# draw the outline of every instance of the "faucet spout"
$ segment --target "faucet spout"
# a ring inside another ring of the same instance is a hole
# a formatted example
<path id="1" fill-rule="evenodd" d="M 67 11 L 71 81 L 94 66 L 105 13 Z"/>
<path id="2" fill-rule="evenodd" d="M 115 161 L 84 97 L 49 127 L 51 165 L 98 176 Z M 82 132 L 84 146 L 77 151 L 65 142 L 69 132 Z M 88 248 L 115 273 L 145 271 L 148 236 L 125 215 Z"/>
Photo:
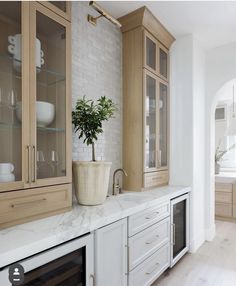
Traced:
<path id="1" fill-rule="evenodd" d="M 116 184 L 116 175 L 119 171 L 120 172 L 124 175 L 127 176 L 127 175 L 126 171 L 122 168 L 118 168 L 120 169 L 116 169 L 113 174 L 113 195 L 116 195 L 117 193 L 119 194 L 121 191 L 121 186 L 120 186 L 118 181 Z M 117 191 L 115 190 L 118 190 L 118 192 Z"/>

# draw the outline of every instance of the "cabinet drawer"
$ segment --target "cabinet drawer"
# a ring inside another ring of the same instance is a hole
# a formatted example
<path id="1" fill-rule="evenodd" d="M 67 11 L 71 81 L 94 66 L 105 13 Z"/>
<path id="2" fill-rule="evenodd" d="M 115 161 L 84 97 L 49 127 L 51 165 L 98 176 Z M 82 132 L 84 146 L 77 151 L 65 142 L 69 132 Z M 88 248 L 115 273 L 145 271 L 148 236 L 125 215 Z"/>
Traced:
<path id="1" fill-rule="evenodd" d="M 236 205 L 233 205 L 233 217 L 236 218 Z"/>
<path id="2" fill-rule="evenodd" d="M 133 269 L 134 268 L 152 254 L 156 251 L 162 246 L 166 244 L 170 239 L 170 219 L 169 217 L 150 227 L 130 238 L 129 239 L 129 270 Z"/>
<path id="3" fill-rule="evenodd" d="M 128 219 L 128 233 L 129 237 L 130 237 L 150 226 L 154 224 L 164 218 L 168 217 L 170 214 L 170 203 L 169 201 L 155 207 L 138 213 L 130 216 Z"/>
<path id="4" fill-rule="evenodd" d="M 170 251 L 169 244 L 167 244 L 160 249 L 129 273 L 129 286 L 147 286 L 154 282 L 170 265 Z"/>
<path id="5" fill-rule="evenodd" d="M 216 183 L 215 186 L 215 191 L 220 192 L 225 192 L 232 193 L 232 184 L 222 183 Z"/>
<path id="6" fill-rule="evenodd" d="M 71 185 L 67 184 L 66 185 L 62 185 L 40 188 L 31 189 L 19 191 L 15 191 L 6 193 L 0 193 L 0 228 L 21 223 L 35 219 L 44 217 L 52 215 L 57 213 L 62 212 L 71 208 L 72 202 Z"/>
<path id="7" fill-rule="evenodd" d="M 215 213 L 217 216 L 228 217 L 232 217 L 232 204 L 216 203 L 215 206 Z"/>
<path id="8" fill-rule="evenodd" d="M 215 192 L 215 201 L 218 203 L 227 203 L 232 204 L 232 193 L 224 192 L 217 192 L 219 191 Z"/>
<path id="9" fill-rule="evenodd" d="M 164 185 L 168 184 L 169 176 L 168 171 L 166 170 L 164 171 L 155 172 L 149 173 L 145 173 L 144 176 L 144 188 L 148 188 L 151 187 Z"/>

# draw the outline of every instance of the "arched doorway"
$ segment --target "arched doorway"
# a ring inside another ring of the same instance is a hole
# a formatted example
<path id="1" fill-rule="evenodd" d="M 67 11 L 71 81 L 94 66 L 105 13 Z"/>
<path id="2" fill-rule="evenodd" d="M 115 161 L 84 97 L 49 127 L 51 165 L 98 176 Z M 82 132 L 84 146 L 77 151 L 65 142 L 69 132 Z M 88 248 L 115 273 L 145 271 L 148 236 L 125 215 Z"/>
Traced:
<path id="1" fill-rule="evenodd" d="M 217 90 L 212 98 L 211 102 L 209 102 L 210 108 L 207 109 L 208 116 L 208 126 L 206 126 L 207 132 L 206 144 L 207 148 L 206 153 L 206 193 L 205 208 L 206 214 L 205 212 L 206 224 L 206 239 L 211 241 L 214 237 L 215 233 L 215 112 L 217 104 L 227 91 L 232 89 L 233 83 L 236 88 L 236 77 L 226 82 Z M 232 92 L 228 96 L 232 96 Z"/>

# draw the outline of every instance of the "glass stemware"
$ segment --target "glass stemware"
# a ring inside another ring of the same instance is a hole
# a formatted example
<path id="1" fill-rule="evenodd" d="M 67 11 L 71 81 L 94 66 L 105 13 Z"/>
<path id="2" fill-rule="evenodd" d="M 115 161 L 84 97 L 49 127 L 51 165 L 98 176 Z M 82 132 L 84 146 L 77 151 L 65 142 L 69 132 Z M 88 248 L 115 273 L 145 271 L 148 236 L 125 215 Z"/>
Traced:
<path id="1" fill-rule="evenodd" d="M 50 156 L 50 163 L 49 163 L 51 167 L 53 172 L 53 176 L 56 176 L 58 169 L 59 164 L 60 164 L 59 160 L 59 156 L 57 151 L 53 150 L 52 149 Z"/>

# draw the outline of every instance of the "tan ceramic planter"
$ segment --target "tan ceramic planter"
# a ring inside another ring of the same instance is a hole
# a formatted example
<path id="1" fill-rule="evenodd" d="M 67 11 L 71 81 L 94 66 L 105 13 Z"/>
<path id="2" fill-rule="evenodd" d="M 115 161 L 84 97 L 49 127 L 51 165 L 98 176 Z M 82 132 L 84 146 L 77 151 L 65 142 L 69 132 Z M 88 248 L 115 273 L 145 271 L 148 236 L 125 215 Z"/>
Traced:
<path id="1" fill-rule="evenodd" d="M 83 205 L 96 205 L 101 204 L 105 201 L 108 191 L 109 178 L 111 165 L 111 162 L 84 162 L 75 161 L 73 164 L 73 174 L 75 191 L 76 197 L 79 203 Z"/>

